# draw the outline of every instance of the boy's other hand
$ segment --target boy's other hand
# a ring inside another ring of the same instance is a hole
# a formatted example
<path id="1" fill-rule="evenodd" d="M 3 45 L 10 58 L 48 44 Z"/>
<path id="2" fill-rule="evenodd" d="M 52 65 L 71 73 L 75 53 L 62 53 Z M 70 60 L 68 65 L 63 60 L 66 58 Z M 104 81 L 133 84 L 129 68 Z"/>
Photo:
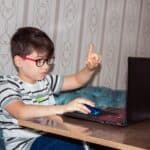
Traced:
<path id="1" fill-rule="evenodd" d="M 92 107 L 96 105 L 91 101 L 86 99 L 81 98 L 77 98 L 64 105 L 64 110 L 65 108 L 64 112 L 69 112 L 78 111 L 83 113 L 86 114 L 90 113 L 90 110 L 83 104 L 86 104 L 92 106 Z"/>
<path id="2" fill-rule="evenodd" d="M 101 58 L 98 54 L 94 52 L 94 45 L 92 44 L 90 44 L 88 52 L 88 56 L 86 62 L 86 66 L 87 66 L 89 70 L 93 70 L 97 68 L 101 63 Z"/>

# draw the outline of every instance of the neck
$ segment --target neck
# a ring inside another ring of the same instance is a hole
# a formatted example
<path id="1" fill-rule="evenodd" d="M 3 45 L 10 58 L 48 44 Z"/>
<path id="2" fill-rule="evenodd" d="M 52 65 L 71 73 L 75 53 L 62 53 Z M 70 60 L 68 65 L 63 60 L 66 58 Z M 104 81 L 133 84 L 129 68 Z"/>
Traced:
<path id="1" fill-rule="evenodd" d="M 27 77 L 20 73 L 18 73 L 18 77 L 23 81 L 27 83 L 33 84 L 36 83 L 36 80 L 30 79 L 32 78 Z"/>

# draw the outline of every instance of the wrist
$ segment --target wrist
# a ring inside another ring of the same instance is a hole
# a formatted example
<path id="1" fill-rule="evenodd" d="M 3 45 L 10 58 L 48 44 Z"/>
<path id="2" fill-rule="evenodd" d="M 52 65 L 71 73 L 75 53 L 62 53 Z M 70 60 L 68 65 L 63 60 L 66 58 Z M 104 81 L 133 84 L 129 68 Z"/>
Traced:
<path id="1" fill-rule="evenodd" d="M 46 108 L 48 108 L 47 111 L 48 114 L 51 115 L 60 115 L 64 113 L 64 105 L 50 105 Z"/>
<path id="2" fill-rule="evenodd" d="M 65 106 L 63 105 L 56 105 L 57 109 L 55 110 L 57 110 L 56 114 L 59 115 L 66 113 L 65 112 Z"/>
<path id="3" fill-rule="evenodd" d="M 86 65 L 85 68 L 88 72 L 94 73 L 96 70 L 96 68 L 91 68 L 90 66 Z"/>

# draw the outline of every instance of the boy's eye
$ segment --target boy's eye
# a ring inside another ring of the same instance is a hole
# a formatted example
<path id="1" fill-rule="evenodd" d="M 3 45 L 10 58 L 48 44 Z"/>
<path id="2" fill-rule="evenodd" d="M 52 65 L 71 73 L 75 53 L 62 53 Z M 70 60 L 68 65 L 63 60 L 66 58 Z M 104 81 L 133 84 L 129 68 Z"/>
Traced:
<path id="1" fill-rule="evenodd" d="M 46 59 L 37 59 L 36 61 L 39 63 L 41 63 Z"/>
<path id="2" fill-rule="evenodd" d="M 44 64 L 45 63 L 45 59 L 37 59 L 36 62 L 37 65 L 40 66 Z"/>

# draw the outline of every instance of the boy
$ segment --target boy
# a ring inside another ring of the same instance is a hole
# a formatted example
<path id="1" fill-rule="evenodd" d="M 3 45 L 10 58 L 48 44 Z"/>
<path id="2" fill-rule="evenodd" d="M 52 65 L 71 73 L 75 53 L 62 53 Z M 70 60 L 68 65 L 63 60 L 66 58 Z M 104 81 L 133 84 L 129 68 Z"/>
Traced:
<path id="1" fill-rule="evenodd" d="M 62 114 L 66 112 L 79 111 L 83 113 L 89 113 L 89 111 L 84 104 L 95 106 L 92 102 L 88 100 L 78 98 L 64 105 L 55 105 L 55 101 L 53 95 L 55 93 L 62 91 L 70 90 L 78 88 L 86 84 L 90 80 L 96 69 L 100 63 L 100 59 L 97 54 L 94 53 L 91 45 L 90 47 L 86 67 L 81 70 L 75 74 L 65 77 L 57 75 L 48 74 L 50 69 L 54 62 L 54 47 L 53 43 L 49 37 L 42 31 L 36 28 L 30 27 L 24 27 L 19 29 L 18 29 L 11 39 L 11 51 L 12 57 L 14 64 L 17 69 L 17 75 L 11 76 L 1 76 L 0 81 L 0 125 L 3 130 L 5 139 L 6 148 L 9 150 L 25 150 L 29 149 L 33 150 L 60 149 L 66 149 L 79 150 L 83 149 L 82 144 L 71 141 L 65 139 L 57 138 L 54 136 L 41 135 L 41 134 L 19 126 L 17 124 L 17 119 L 30 119 L 38 117 L 45 117 L 45 116 Z"/>

